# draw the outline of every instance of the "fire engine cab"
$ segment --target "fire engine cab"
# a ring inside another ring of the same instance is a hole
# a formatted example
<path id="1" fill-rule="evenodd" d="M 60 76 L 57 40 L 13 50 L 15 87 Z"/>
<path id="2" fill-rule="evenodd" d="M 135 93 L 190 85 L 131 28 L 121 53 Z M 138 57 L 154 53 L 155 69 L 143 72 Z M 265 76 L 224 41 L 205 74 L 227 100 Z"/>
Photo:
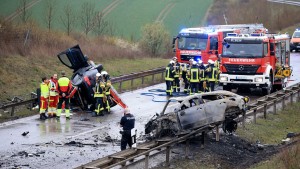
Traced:
<path id="1" fill-rule="evenodd" d="M 265 95 L 270 93 L 276 89 L 281 89 L 285 87 L 289 76 L 291 75 L 292 71 L 290 64 L 290 37 L 286 34 L 270 34 L 266 33 L 266 30 L 261 29 L 257 29 L 256 32 L 248 34 L 234 33 L 228 35 L 223 42 L 223 52 L 221 55 L 220 77 L 219 81 L 224 90 L 230 90 L 234 88 L 261 88 L 262 94 Z"/>
<path id="2" fill-rule="evenodd" d="M 175 55 L 180 63 L 188 63 L 189 59 L 193 59 L 196 61 L 202 60 L 205 65 L 209 59 L 214 61 L 218 59 L 218 55 L 222 53 L 223 47 L 222 49 L 222 44 L 223 40 L 228 34 L 236 32 L 240 32 L 244 30 L 252 30 L 260 28 L 264 28 L 262 24 L 234 24 L 232 25 L 210 25 L 206 27 L 190 28 L 186 28 L 181 30 L 177 36 L 173 38 L 173 47 Z"/>

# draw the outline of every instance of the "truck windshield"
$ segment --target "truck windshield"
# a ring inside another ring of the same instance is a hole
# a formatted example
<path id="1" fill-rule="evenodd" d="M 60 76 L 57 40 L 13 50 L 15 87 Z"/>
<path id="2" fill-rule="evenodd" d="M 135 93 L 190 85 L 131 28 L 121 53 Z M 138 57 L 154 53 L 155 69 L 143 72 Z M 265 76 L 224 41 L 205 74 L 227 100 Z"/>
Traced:
<path id="1" fill-rule="evenodd" d="M 300 38 L 300 31 L 298 32 L 294 32 L 293 37 L 294 38 Z"/>
<path id="2" fill-rule="evenodd" d="M 182 50 L 205 50 L 207 46 L 207 42 L 208 40 L 207 38 L 191 37 L 182 37 L 178 38 L 178 48 Z"/>
<path id="3" fill-rule="evenodd" d="M 261 44 L 252 44 L 246 43 L 248 44 L 240 43 L 229 43 L 223 46 L 223 57 L 241 58 L 261 58 L 263 55 L 263 45 Z"/>

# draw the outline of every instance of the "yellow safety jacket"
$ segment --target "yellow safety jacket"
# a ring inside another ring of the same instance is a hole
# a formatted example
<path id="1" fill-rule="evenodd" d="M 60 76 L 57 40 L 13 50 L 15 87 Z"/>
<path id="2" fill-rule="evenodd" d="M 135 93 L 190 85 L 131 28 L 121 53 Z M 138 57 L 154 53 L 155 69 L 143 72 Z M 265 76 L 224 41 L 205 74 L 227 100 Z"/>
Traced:
<path id="1" fill-rule="evenodd" d="M 173 67 L 171 66 L 173 65 L 168 65 L 166 68 L 165 76 L 165 80 L 168 81 L 173 81 L 174 79 L 174 75 L 175 71 Z"/>
<path id="2" fill-rule="evenodd" d="M 195 82 L 199 82 L 199 69 L 197 68 L 192 67 L 190 70 L 190 82 L 195 83 Z"/>
<path id="3" fill-rule="evenodd" d="M 102 82 L 97 82 L 95 88 L 94 98 L 100 97 L 104 97 L 105 91 L 105 84 Z"/>
<path id="4" fill-rule="evenodd" d="M 49 88 L 48 84 L 47 84 L 43 82 L 40 84 L 41 94 L 41 96 L 45 98 L 48 98 L 49 96 Z"/>

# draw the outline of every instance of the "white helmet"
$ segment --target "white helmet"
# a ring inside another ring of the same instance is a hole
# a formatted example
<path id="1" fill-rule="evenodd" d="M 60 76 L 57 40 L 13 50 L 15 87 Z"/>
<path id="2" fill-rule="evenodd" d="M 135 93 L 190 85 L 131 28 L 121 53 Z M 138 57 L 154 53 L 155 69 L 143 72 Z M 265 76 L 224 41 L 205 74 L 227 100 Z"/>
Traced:
<path id="1" fill-rule="evenodd" d="M 193 62 L 194 60 L 195 59 L 190 59 L 189 62 Z"/>
<path id="2" fill-rule="evenodd" d="M 100 73 L 96 73 L 96 77 L 98 77 L 102 75 Z"/>
<path id="3" fill-rule="evenodd" d="M 213 62 L 210 58 L 208 61 L 209 64 L 214 64 L 214 60 Z"/>
<path id="4" fill-rule="evenodd" d="M 172 60 L 171 59 L 170 64 L 174 64 L 176 63 Z"/>
<path id="5" fill-rule="evenodd" d="M 101 74 L 102 75 L 106 75 L 109 74 L 105 71 L 102 71 Z"/>
<path id="6" fill-rule="evenodd" d="M 195 65 L 198 63 L 195 61 L 194 60 L 192 64 Z"/>
<path id="7" fill-rule="evenodd" d="M 198 60 L 198 63 L 201 64 L 204 62 L 202 60 Z"/>

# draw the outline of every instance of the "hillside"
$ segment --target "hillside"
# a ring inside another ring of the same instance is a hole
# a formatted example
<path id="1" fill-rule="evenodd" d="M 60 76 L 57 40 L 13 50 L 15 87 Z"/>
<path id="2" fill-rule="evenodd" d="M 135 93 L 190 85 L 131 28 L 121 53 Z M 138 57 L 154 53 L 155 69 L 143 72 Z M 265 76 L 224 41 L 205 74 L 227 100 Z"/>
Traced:
<path id="1" fill-rule="evenodd" d="M 66 7 L 69 3 L 71 7 L 72 15 L 77 19 L 74 19 L 74 29 L 79 32 L 83 32 L 82 21 L 81 17 L 85 17 L 85 13 L 83 11 L 83 6 L 92 5 L 91 12 L 94 12 L 91 17 L 98 13 L 102 13 L 103 15 L 102 19 L 107 22 L 106 33 L 125 38 L 135 40 L 140 38 L 141 27 L 148 23 L 157 22 L 163 22 L 172 35 L 176 35 L 177 32 L 184 27 L 196 26 L 200 25 L 208 9 L 212 4 L 214 0 L 207 0 L 203 1 L 195 0 L 118 0 L 69 0 L 2 0 L 0 3 L 0 14 L 3 18 L 7 18 L 18 10 L 18 8 L 23 7 L 22 2 L 27 2 L 25 6 L 28 6 L 27 11 L 28 20 L 35 20 L 39 26 L 47 28 L 47 21 L 49 17 L 49 10 L 51 5 L 52 9 L 52 18 L 51 29 L 58 30 L 65 30 L 62 20 L 65 16 Z M 12 21 L 20 22 L 22 14 L 9 19 Z"/>

